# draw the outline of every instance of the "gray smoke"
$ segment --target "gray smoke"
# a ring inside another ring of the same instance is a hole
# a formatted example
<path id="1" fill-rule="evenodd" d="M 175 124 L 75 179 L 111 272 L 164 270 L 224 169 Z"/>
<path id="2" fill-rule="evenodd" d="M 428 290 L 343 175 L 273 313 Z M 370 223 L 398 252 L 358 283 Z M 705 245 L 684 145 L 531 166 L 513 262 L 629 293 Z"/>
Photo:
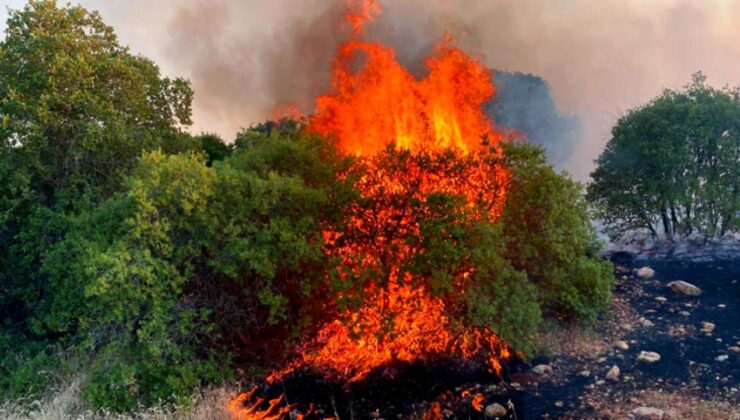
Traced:
<path id="1" fill-rule="evenodd" d="M 603 148 L 615 120 L 626 110 L 649 100 L 667 87 L 676 88 L 685 84 L 696 70 L 704 70 L 712 84 L 740 85 L 740 4 L 738 0 L 434 0 L 380 0 L 386 10 L 370 30 L 370 35 L 396 47 L 400 61 L 419 72 L 423 67 L 420 63 L 447 29 L 458 39 L 458 43 L 491 68 L 538 75 L 548 82 L 559 113 L 576 115 L 581 122 L 581 134 L 565 166 L 578 178 L 586 180 L 594 159 Z M 310 111 L 312 97 L 326 88 L 335 46 L 346 34 L 346 28 L 336 26 L 345 0 L 106 0 L 79 0 L 86 7 L 100 10 L 106 22 L 113 25 L 123 42 L 159 63 L 165 73 L 190 78 L 196 91 L 194 110 L 195 130 L 216 131 L 229 140 L 240 127 L 269 118 L 278 103 L 291 103 Z"/>
<path id="2" fill-rule="evenodd" d="M 496 86 L 496 97 L 486 105 L 486 112 L 497 124 L 502 126 L 506 129 L 515 131 L 531 143 L 541 146 L 545 149 L 548 159 L 559 169 L 566 169 L 565 165 L 571 156 L 580 134 L 580 123 L 575 116 L 562 114 L 558 109 L 551 95 L 549 86 L 546 81 L 539 77 L 531 74 L 503 72 L 498 71 L 494 73 L 494 82 Z"/>

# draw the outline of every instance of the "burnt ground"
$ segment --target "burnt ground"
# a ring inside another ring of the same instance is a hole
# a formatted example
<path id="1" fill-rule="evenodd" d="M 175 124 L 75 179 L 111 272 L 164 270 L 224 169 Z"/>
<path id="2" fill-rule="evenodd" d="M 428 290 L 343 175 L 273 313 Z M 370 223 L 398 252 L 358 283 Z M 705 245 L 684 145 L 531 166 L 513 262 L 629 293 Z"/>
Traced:
<path id="1" fill-rule="evenodd" d="M 656 393 L 677 394 L 687 399 L 712 401 L 731 407 L 740 405 L 740 353 L 731 352 L 730 347 L 740 345 L 740 262 L 706 263 L 652 262 L 650 266 L 655 270 L 654 278 L 644 279 L 637 276 L 634 270 L 644 264 L 630 263 L 617 267 L 617 284 L 614 291 L 615 305 L 613 316 L 599 326 L 593 352 L 566 352 L 552 356 L 553 373 L 527 389 L 525 418 L 622 418 L 622 407 L 650 406 L 650 395 Z M 675 293 L 665 285 L 672 280 L 685 280 L 701 288 L 703 293 L 698 297 L 689 297 Z M 635 361 L 641 351 L 657 352 L 661 357 L 659 361 L 651 364 Z M 622 372 L 618 381 L 605 380 L 606 372 L 615 364 Z M 717 325 L 712 332 L 701 331 L 704 321 Z M 614 342 L 624 340 L 630 347 L 626 350 L 616 349 Z M 737 411 L 723 413 L 729 416 L 737 415 Z M 685 413 L 673 416 L 683 418 Z"/>
<path id="2" fill-rule="evenodd" d="M 505 418 L 515 419 L 566 418 L 628 418 L 636 406 L 655 406 L 664 409 L 667 418 L 740 418 L 740 349 L 729 349 L 740 344 L 740 262 L 707 263 L 651 262 L 656 275 L 648 279 L 636 276 L 636 269 L 646 264 L 617 260 L 613 312 L 591 330 L 554 328 L 555 333 L 548 337 L 550 353 L 527 362 L 513 361 L 508 365 L 504 381 L 497 379 L 476 365 L 444 360 L 413 366 L 398 366 L 391 378 L 384 373 L 347 388 L 324 381 L 317 375 L 306 372 L 296 373 L 281 383 L 262 389 L 259 393 L 270 399 L 285 393 L 288 402 L 297 404 L 297 410 L 306 413 L 310 402 L 318 412 L 306 418 L 334 416 L 341 419 L 382 418 L 422 418 L 433 411 L 443 418 L 481 419 L 486 417 L 472 408 L 471 401 L 477 394 L 483 400 L 481 408 L 497 402 L 508 409 Z M 666 284 L 671 280 L 685 280 L 701 288 L 703 293 L 698 298 L 675 294 Z M 654 363 L 637 362 L 640 351 L 658 352 L 660 360 Z M 606 373 L 614 365 L 621 371 L 618 380 L 606 380 Z M 716 324 L 712 332 L 702 331 L 702 321 Z M 534 365 L 546 365 L 544 374 L 535 373 Z M 621 340 L 629 346 L 627 350 L 620 349 L 614 344 Z"/>

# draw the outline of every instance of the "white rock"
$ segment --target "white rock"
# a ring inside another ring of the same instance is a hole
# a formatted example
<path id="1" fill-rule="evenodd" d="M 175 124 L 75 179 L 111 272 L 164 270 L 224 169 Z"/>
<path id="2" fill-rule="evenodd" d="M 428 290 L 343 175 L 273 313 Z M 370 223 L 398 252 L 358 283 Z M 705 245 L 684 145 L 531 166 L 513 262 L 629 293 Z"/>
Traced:
<path id="1" fill-rule="evenodd" d="M 663 303 L 667 301 L 667 298 L 663 296 L 656 296 L 654 299 L 658 302 Z"/>
<path id="2" fill-rule="evenodd" d="M 717 306 L 719 307 L 717 308 L 724 309 L 726 308 L 726 305 L 724 304 L 718 304 Z"/>
<path id="3" fill-rule="evenodd" d="M 680 311 L 679 314 L 683 316 L 687 317 L 691 315 L 691 313 L 687 311 Z"/>
<path id="4" fill-rule="evenodd" d="M 726 354 L 721 354 L 723 355 L 718 355 L 715 359 L 716 361 L 721 362 L 727 361 L 729 358 L 730 357 Z"/>
<path id="5" fill-rule="evenodd" d="M 636 272 L 639 277 L 647 279 L 653 277 L 655 273 L 655 271 L 651 268 L 647 266 L 643 266 L 645 267 L 638 268 Z"/>
<path id="6" fill-rule="evenodd" d="M 614 346 L 619 349 L 625 351 L 629 349 L 629 345 L 624 341 L 620 340 L 615 342 Z"/>
<path id="7" fill-rule="evenodd" d="M 605 377 L 607 380 L 614 381 L 618 381 L 621 372 L 618 366 L 616 365 L 615 365 L 610 368 Z"/>
<path id="8" fill-rule="evenodd" d="M 563 401 L 557 401 L 553 404 L 557 407 L 560 408 L 564 407 L 564 405 Z"/>
<path id="9" fill-rule="evenodd" d="M 701 324 L 702 328 L 701 329 L 702 332 L 709 333 L 713 332 L 716 326 L 715 324 L 707 321 L 702 321 Z"/>
<path id="10" fill-rule="evenodd" d="M 668 287 L 676 293 L 685 295 L 690 296 L 700 296 L 702 292 L 700 288 L 690 283 L 680 280 L 676 280 L 678 281 L 673 281 L 667 284 Z"/>
<path id="11" fill-rule="evenodd" d="M 652 407 L 646 407 L 642 406 L 634 409 L 632 413 L 637 420 L 658 420 L 662 419 L 664 415 L 664 411 L 660 409 Z"/>
<path id="12" fill-rule="evenodd" d="M 643 327 L 651 327 L 655 324 L 649 320 L 645 318 L 641 318 L 640 317 L 639 322 Z"/>
<path id="13" fill-rule="evenodd" d="M 590 371 L 588 370 L 583 370 L 578 373 L 579 376 L 584 377 L 589 377 L 590 375 Z"/>
<path id="14" fill-rule="evenodd" d="M 648 351 L 641 351 L 636 360 L 639 362 L 652 363 L 658 362 L 659 361 L 661 357 L 659 353 Z"/>
<path id="15" fill-rule="evenodd" d="M 554 371 L 553 370 L 551 366 L 546 364 L 542 364 L 535 366 L 530 370 L 534 373 L 540 375 L 546 375 L 550 374 Z"/>
<path id="16" fill-rule="evenodd" d="M 502 417 L 506 416 L 507 412 L 506 408 L 500 404 L 495 403 L 489 405 L 485 407 L 485 411 L 484 412 L 486 417 L 490 417 L 493 418 L 498 417 Z"/>

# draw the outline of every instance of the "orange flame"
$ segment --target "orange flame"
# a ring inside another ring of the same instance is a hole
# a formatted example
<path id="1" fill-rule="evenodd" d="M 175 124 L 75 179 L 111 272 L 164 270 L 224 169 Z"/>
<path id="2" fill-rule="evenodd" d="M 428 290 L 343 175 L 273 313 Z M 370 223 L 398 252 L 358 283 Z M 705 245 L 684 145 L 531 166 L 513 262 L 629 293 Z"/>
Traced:
<path id="1" fill-rule="evenodd" d="M 345 290 L 338 298 L 361 297 L 362 306 L 340 312 L 337 318 L 321 327 L 316 336 L 299 346 L 295 361 L 267 378 L 272 382 L 301 367 L 311 367 L 331 378 L 351 383 L 365 378 L 372 370 L 394 361 L 412 362 L 438 355 L 456 355 L 466 359 L 485 355 L 492 372 L 501 373 L 501 361 L 510 357 L 509 347 L 488 329 L 467 326 L 450 314 L 451 310 L 443 297 L 433 295 L 424 281 L 401 269 L 402 261 L 417 252 L 405 239 L 419 234 L 421 214 L 409 214 L 404 204 L 412 200 L 424 204 L 427 194 L 439 192 L 465 197 L 469 217 L 479 220 L 495 220 L 503 204 L 507 174 L 482 162 L 452 165 L 441 159 L 430 167 L 410 166 L 398 169 L 380 167 L 383 159 L 376 159 L 389 145 L 417 156 L 440 156 L 450 152 L 459 157 L 473 156 L 487 145 L 496 145 L 503 137 L 484 114 L 482 105 L 494 95 L 490 71 L 455 45 L 448 35 L 426 62 L 427 75 L 417 80 L 397 62 L 393 48 L 364 40 L 364 27 L 382 10 L 376 0 L 351 1 L 345 17 L 352 30 L 351 38 L 339 47 L 334 65 L 332 91 L 316 99 L 315 114 L 309 118 L 307 130 L 332 138 L 343 152 L 357 156 L 369 169 L 357 184 L 362 196 L 377 204 L 373 210 L 357 207 L 351 211 L 349 224 L 343 232 L 325 231 L 326 252 L 337 255 L 342 263 L 342 280 L 363 273 L 386 273 L 362 284 L 362 290 Z M 455 286 L 463 294 L 466 280 L 474 271 L 474 267 L 465 267 L 456 275 Z M 265 406 L 263 401 L 243 406 L 254 397 L 249 395 L 235 403 L 239 413 Z M 425 418 L 441 418 L 441 408 L 437 404 L 426 413 Z M 279 408 L 271 402 L 265 412 L 285 414 L 286 407 Z M 481 412 L 482 395 L 476 395 L 472 402 L 475 409 Z M 392 196 L 408 199 L 394 202 Z"/>
<path id="2" fill-rule="evenodd" d="M 471 402 L 471 407 L 472 405 L 473 409 L 479 412 L 483 412 L 483 405 L 485 401 L 485 397 L 483 394 L 477 393 L 473 398 Z"/>
<path id="3" fill-rule="evenodd" d="M 488 201 L 490 213 L 476 216 L 482 218 L 495 217 L 503 201 L 501 188 L 487 188 L 487 174 L 482 168 L 473 166 L 453 177 L 446 175 L 451 170 L 440 165 L 439 173 L 406 167 L 404 173 L 392 174 L 374 167 L 373 157 L 390 145 L 416 153 L 441 153 L 448 151 L 463 155 L 480 150 L 484 141 L 494 144 L 502 138 L 485 115 L 481 106 L 494 95 L 490 71 L 454 45 L 449 35 L 436 49 L 436 53 L 426 61 L 427 76 L 418 80 L 397 62 L 393 48 L 363 40 L 363 27 L 381 10 L 376 0 L 364 0 L 345 16 L 353 29 L 352 38 L 339 47 L 334 69 L 333 91 L 316 99 L 316 113 L 309 119 L 308 130 L 334 138 L 342 151 L 362 157 L 371 170 L 357 185 L 365 198 L 375 198 L 382 203 L 384 194 L 407 194 L 411 199 L 424 200 L 423 193 L 446 192 L 465 196 L 470 203 L 481 200 Z M 491 370 L 500 372 L 499 359 L 508 357 L 509 349 L 491 331 L 464 327 L 448 316 L 446 305 L 441 298 L 431 296 L 422 283 L 394 267 L 386 282 L 376 281 L 365 286 L 366 304 L 358 310 L 345 313 L 341 318 L 328 324 L 301 351 L 297 364 L 317 368 L 332 376 L 352 382 L 361 379 L 373 369 L 392 361 L 412 362 L 436 354 L 456 353 L 467 358 L 482 352 L 488 353 Z M 414 251 L 388 235 L 375 235 L 370 248 L 383 248 L 380 253 L 356 243 L 328 250 L 340 255 L 348 271 L 372 270 L 388 262 L 389 249 L 396 249 L 396 258 L 389 264 L 398 263 Z M 348 230 L 362 233 L 391 231 L 398 236 L 418 233 L 418 220 L 406 214 L 407 209 L 388 206 L 369 217 L 362 210 L 353 215 Z M 497 170 L 494 175 L 500 179 L 506 175 Z M 291 367 L 272 376 L 275 380 Z M 468 272 L 461 275 L 460 287 L 463 282 Z"/>
<path id="4" fill-rule="evenodd" d="M 333 92 L 317 98 L 315 115 L 309 120 L 309 130 L 327 136 L 335 136 L 342 150 L 356 155 L 371 155 L 391 143 L 401 148 L 416 150 L 436 150 L 452 147 L 466 152 L 479 148 L 482 136 L 496 141 L 502 137 L 492 129 L 492 124 L 483 113 L 482 105 L 494 95 L 490 70 L 458 48 L 454 47 L 451 37 L 447 36 L 444 42 L 437 46 L 435 54 L 426 61 L 427 76 L 417 81 L 396 59 L 394 50 L 390 47 L 361 40 L 358 28 L 351 40 L 340 46 L 333 73 Z M 372 11 L 380 12 L 380 7 L 374 0 L 365 0 L 360 7 L 360 12 L 347 14 L 347 18 L 355 29 L 372 19 Z M 359 70 L 353 71 L 358 59 L 363 61 Z"/>

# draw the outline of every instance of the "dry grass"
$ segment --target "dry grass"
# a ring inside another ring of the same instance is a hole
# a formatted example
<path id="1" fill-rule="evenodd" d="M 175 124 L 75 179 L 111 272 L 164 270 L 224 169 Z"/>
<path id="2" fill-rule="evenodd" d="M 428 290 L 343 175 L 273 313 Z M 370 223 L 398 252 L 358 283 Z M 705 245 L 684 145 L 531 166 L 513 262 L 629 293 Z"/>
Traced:
<path id="1" fill-rule="evenodd" d="M 207 389 L 192 397 L 191 403 L 180 407 L 165 405 L 140 409 L 130 414 L 118 414 L 102 411 L 94 411 L 88 408 L 80 399 L 80 390 L 81 378 L 73 378 L 44 398 L 35 400 L 23 399 L 3 402 L 0 406 L 0 418 L 12 420 L 44 420 L 75 419 L 79 420 L 108 419 L 123 420 L 127 419 L 150 420 L 180 419 L 185 420 L 206 420 L 229 419 L 228 415 L 224 409 L 228 400 L 234 397 L 239 392 L 224 387 Z"/>
<path id="2" fill-rule="evenodd" d="M 591 357 L 595 357 L 601 354 L 608 349 L 608 344 L 593 328 L 576 326 L 563 326 L 559 325 L 548 328 L 539 338 L 541 351 L 553 354 L 567 353 L 576 356 Z"/>
<path id="3" fill-rule="evenodd" d="M 613 418 L 617 419 L 628 418 L 634 409 L 640 406 L 654 407 L 664 410 L 666 419 L 717 420 L 715 419 L 740 420 L 740 408 L 730 402 L 717 399 L 708 400 L 683 393 L 646 390 L 634 396 L 615 402 L 609 407 L 602 411 L 602 418 Z"/>

